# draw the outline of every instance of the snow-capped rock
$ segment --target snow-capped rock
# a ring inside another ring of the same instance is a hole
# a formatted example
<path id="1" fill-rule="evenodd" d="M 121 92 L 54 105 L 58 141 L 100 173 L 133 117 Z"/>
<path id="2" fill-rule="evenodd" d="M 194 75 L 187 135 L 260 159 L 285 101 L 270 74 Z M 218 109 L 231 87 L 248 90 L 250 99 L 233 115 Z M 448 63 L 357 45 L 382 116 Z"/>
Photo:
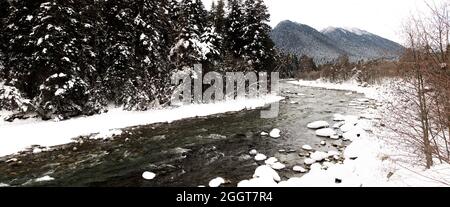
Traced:
<path id="1" fill-rule="evenodd" d="M 345 119 L 347 118 L 343 115 L 339 114 L 334 114 L 334 119 L 332 120 L 339 122 L 347 120 Z"/>
<path id="2" fill-rule="evenodd" d="M 309 165 L 313 164 L 317 161 L 316 160 L 309 158 L 308 158 L 304 160 L 304 164 Z"/>
<path id="3" fill-rule="evenodd" d="M 145 180 L 153 180 L 156 176 L 156 174 L 151 172 L 146 171 L 146 172 L 143 173 L 142 176 Z"/>
<path id="4" fill-rule="evenodd" d="M 309 145 L 304 145 L 303 144 L 302 149 L 307 151 L 311 151 L 314 149 Z"/>
<path id="5" fill-rule="evenodd" d="M 329 157 L 327 153 L 319 151 L 315 151 L 317 152 L 312 153 L 310 157 L 312 159 L 318 162 L 322 161 L 327 158 Z"/>
<path id="6" fill-rule="evenodd" d="M 294 166 L 293 169 L 293 171 L 302 173 L 306 173 L 308 171 L 306 169 L 300 166 Z"/>
<path id="7" fill-rule="evenodd" d="M 42 152 L 43 150 L 39 148 L 34 148 L 33 150 L 33 154 L 38 154 Z"/>
<path id="8" fill-rule="evenodd" d="M 263 161 L 267 159 L 267 156 L 263 154 L 260 153 L 256 155 L 255 158 L 256 161 Z"/>
<path id="9" fill-rule="evenodd" d="M 340 154 L 340 153 L 336 151 L 329 151 L 327 154 L 328 157 L 333 157 L 337 155 L 338 157 Z"/>
<path id="10" fill-rule="evenodd" d="M 275 170 L 281 170 L 287 167 L 286 166 L 286 165 L 283 164 L 279 162 L 277 162 L 271 165 L 271 167 Z"/>
<path id="11" fill-rule="evenodd" d="M 355 140 L 360 138 L 364 136 L 366 136 L 366 132 L 362 129 L 358 127 L 356 127 L 351 130 L 344 133 L 343 136 L 344 140 L 354 141 Z"/>
<path id="12" fill-rule="evenodd" d="M 273 181 L 277 181 L 277 182 L 281 181 L 281 177 L 278 174 L 271 166 L 267 165 L 264 165 L 260 166 L 256 169 L 254 174 L 253 177 L 255 178 L 259 178 L 268 179 Z"/>
<path id="13" fill-rule="evenodd" d="M 339 123 L 335 123 L 332 128 L 335 129 L 339 129 L 346 123 L 344 122 L 337 122 Z"/>
<path id="14" fill-rule="evenodd" d="M 252 178 L 254 179 L 240 181 L 237 186 L 238 187 L 276 187 L 278 186 L 277 181 L 276 183 L 273 179 L 267 178 Z"/>
<path id="15" fill-rule="evenodd" d="M 209 183 L 209 187 L 219 187 L 223 184 L 225 183 L 225 179 L 224 179 L 220 177 L 212 179 Z"/>
<path id="16" fill-rule="evenodd" d="M 370 102 L 370 100 L 366 98 L 361 98 L 356 100 L 361 103 L 366 103 Z"/>
<path id="17" fill-rule="evenodd" d="M 347 132 L 353 129 L 357 126 L 358 122 L 359 121 L 352 120 L 350 121 L 346 121 L 346 123 L 340 127 L 340 130 L 345 133 L 346 132 Z"/>
<path id="18" fill-rule="evenodd" d="M 336 135 L 336 131 L 330 128 L 322 128 L 324 129 L 320 129 L 316 131 L 316 135 L 322 137 L 326 137 L 330 138 L 331 136 Z"/>
<path id="19" fill-rule="evenodd" d="M 272 157 L 268 159 L 265 161 L 265 164 L 270 165 L 272 165 L 276 163 L 277 161 L 278 163 L 278 159 L 274 157 Z"/>
<path id="20" fill-rule="evenodd" d="M 249 154 L 253 156 L 256 156 L 258 153 L 258 151 L 254 149 L 250 151 Z"/>
<path id="21" fill-rule="evenodd" d="M 335 134 L 333 135 L 328 138 L 335 140 L 337 140 L 341 138 L 338 134 Z"/>
<path id="22" fill-rule="evenodd" d="M 279 129 L 273 129 L 269 134 L 269 136 L 273 138 L 277 138 L 281 137 L 281 130 Z"/>
<path id="23" fill-rule="evenodd" d="M 324 121 L 315 121 L 317 122 L 313 122 L 307 125 L 307 128 L 312 129 L 318 129 L 325 128 L 330 126 L 328 122 Z"/>

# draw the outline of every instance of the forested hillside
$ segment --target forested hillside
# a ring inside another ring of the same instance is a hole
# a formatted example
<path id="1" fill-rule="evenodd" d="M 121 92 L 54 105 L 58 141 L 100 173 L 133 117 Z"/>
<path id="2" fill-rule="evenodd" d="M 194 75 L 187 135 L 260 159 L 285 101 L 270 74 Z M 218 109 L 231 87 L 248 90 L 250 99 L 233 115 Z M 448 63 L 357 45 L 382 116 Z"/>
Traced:
<path id="1" fill-rule="evenodd" d="M 205 70 L 212 70 L 224 72 L 244 70 L 269 71 L 273 68 L 275 53 L 269 34 L 271 29 L 267 24 L 269 15 L 263 0 L 231 0 L 226 2 L 219 0 L 210 11 L 206 10 L 201 0 L 74 0 L 20 0 L 16 1 L 0 0 L 0 59 L 0 109 L 15 110 L 24 113 L 35 112 L 44 119 L 58 118 L 63 119 L 80 115 L 89 115 L 102 112 L 110 104 L 123 107 L 128 110 L 144 110 L 169 104 L 171 92 L 174 87 L 169 80 L 172 74 L 201 62 Z"/>

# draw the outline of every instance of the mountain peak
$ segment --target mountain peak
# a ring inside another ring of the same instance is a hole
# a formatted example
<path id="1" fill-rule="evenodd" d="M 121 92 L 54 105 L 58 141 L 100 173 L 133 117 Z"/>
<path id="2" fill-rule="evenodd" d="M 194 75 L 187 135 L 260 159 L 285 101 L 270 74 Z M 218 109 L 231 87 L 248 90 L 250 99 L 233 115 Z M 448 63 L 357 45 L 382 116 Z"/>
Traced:
<path id="1" fill-rule="evenodd" d="M 361 29 L 353 27 L 354 28 L 350 28 L 346 27 L 345 28 L 335 27 L 330 26 L 322 30 L 321 32 L 325 34 L 335 32 L 340 32 L 347 33 L 349 32 L 360 36 L 363 35 L 372 35 L 371 33 Z"/>
<path id="2" fill-rule="evenodd" d="M 307 55 L 314 58 L 317 63 L 322 63 L 332 61 L 343 55 L 348 55 L 352 61 L 379 59 L 381 58 L 396 59 L 404 48 L 399 44 L 373 34 L 367 31 L 357 28 L 349 28 L 329 27 L 319 32 L 310 26 L 294 22 L 289 20 L 286 20 L 279 23 L 272 32 L 271 36 L 278 48 L 285 52 L 298 55 Z"/>
<path id="3" fill-rule="evenodd" d="M 343 28 L 346 30 L 353 33 L 361 36 L 362 35 L 372 35 L 372 33 L 366 31 L 358 28 L 354 28 L 354 27 L 352 28 Z"/>

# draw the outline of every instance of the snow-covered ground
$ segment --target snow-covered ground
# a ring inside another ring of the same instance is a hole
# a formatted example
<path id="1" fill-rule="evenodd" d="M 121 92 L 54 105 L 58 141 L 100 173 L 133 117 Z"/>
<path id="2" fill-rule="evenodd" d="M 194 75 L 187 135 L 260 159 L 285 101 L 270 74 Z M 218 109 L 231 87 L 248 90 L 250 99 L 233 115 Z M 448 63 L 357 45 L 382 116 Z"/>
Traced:
<path id="1" fill-rule="evenodd" d="M 269 165 L 265 165 L 261 166 L 257 169 L 253 178 L 240 182 L 238 186 L 243 187 L 271 186 L 288 187 L 375 187 L 383 186 L 396 187 L 408 186 L 421 187 L 446 187 L 450 186 L 450 165 L 446 164 L 437 165 L 428 170 L 412 161 L 417 159 L 408 159 L 408 156 L 413 156 L 406 150 L 393 146 L 389 139 L 396 137 L 379 124 L 380 114 L 380 110 L 368 109 L 362 113 L 360 117 L 337 115 L 335 121 L 345 120 L 339 128 L 345 132 L 343 136 L 353 142 L 347 147 L 342 155 L 344 159 L 343 163 L 334 164 L 329 162 L 317 162 L 323 158 L 332 160 L 334 153 L 316 152 L 311 154 L 310 158 L 305 159 L 305 163 L 310 167 L 310 171 L 302 177 L 294 177 L 280 182 L 279 177 L 275 169 Z M 388 87 L 383 85 L 374 87 L 363 87 L 359 86 L 353 81 L 341 84 L 335 84 L 319 80 L 317 81 L 292 81 L 289 83 L 301 86 L 316 87 L 334 90 L 343 90 L 365 94 L 367 98 L 377 100 L 380 104 L 390 98 L 388 94 Z M 359 100 L 363 102 L 367 100 Z"/>
<path id="2" fill-rule="evenodd" d="M 44 121 L 36 119 L 21 120 L 17 120 L 11 123 L 3 121 L 3 118 L 11 112 L 0 111 L 0 157 L 12 154 L 35 145 L 43 147 L 48 147 L 71 143 L 75 137 L 98 134 L 92 137 L 100 139 L 121 133 L 120 129 L 128 127 L 158 123 L 172 122 L 178 120 L 189 118 L 206 116 L 210 115 L 242 110 L 259 108 L 271 103 L 278 102 L 284 98 L 273 95 L 269 95 L 265 97 L 256 99 L 238 100 L 212 104 L 207 104 L 187 105 L 176 108 L 144 111 L 125 111 L 119 108 L 113 108 L 107 113 L 86 117 L 81 117 L 63 121 Z M 36 153 L 42 150 L 36 149 Z"/>

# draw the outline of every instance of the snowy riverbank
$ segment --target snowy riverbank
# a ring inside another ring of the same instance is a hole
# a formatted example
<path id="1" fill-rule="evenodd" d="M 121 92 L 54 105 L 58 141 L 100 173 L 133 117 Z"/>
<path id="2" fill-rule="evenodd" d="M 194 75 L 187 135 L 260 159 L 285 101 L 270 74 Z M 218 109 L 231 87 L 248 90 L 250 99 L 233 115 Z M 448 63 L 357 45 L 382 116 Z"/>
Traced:
<path id="1" fill-rule="evenodd" d="M 171 122 L 188 118 L 199 117 L 230 112 L 259 108 L 271 103 L 278 102 L 284 98 L 270 95 L 263 98 L 255 99 L 229 101 L 221 103 L 209 104 L 187 105 L 176 108 L 144 111 L 125 111 L 119 108 L 112 108 L 107 113 L 86 117 L 80 117 L 58 122 L 52 121 L 44 121 L 36 119 L 21 120 L 17 120 L 11 123 L 3 121 L 4 116 L 10 112 L 0 111 L 0 157 L 8 155 L 24 150 L 33 146 L 48 147 L 71 143 L 73 138 L 100 133 L 93 138 L 101 138 L 121 133 L 120 129 L 128 127 L 158 123 Z"/>
<path id="2" fill-rule="evenodd" d="M 360 87 L 354 81 L 341 84 L 335 84 L 323 81 L 302 81 L 290 81 L 289 83 L 301 86 L 315 87 L 333 90 L 343 90 L 365 94 L 368 99 L 373 99 L 378 102 L 379 109 L 368 108 L 363 110 L 359 117 L 345 116 L 335 119 L 339 121 L 342 117 L 340 130 L 345 131 L 352 142 L 341 155 L 344 159 L 343 163 L 337 163 L 323 162 L 330 159 L 330 152 L 314 152 L 304 162 L 311 170 L 302 177 L 295 177 L 281 181 L 275 169 L 269 164 L 261 166 L 256 170 L 253 178 L 241 182 L 239 186 L 243 187 L 264 186 L 295 187 L 366 187 L 393 186 L 393 187 L 410 186 L 419 187 L 450 186 L 450 165 L 446 164 L 437 165 L 428 171 L 414 163 L 408 156 L 414 156 L 399 148 L 390 144 L 389 139 L 394 139 L 394 135 L 381 124 L 382 119 L 381 113 L 383 106 L 383 101 L 389 100 L 388 87 L 384 86 Z M 349 104 L 349 107 L 358 107 L 361 101 L 357 100 Z M 324 155 L 319 160 L 317 155 Z"/>

